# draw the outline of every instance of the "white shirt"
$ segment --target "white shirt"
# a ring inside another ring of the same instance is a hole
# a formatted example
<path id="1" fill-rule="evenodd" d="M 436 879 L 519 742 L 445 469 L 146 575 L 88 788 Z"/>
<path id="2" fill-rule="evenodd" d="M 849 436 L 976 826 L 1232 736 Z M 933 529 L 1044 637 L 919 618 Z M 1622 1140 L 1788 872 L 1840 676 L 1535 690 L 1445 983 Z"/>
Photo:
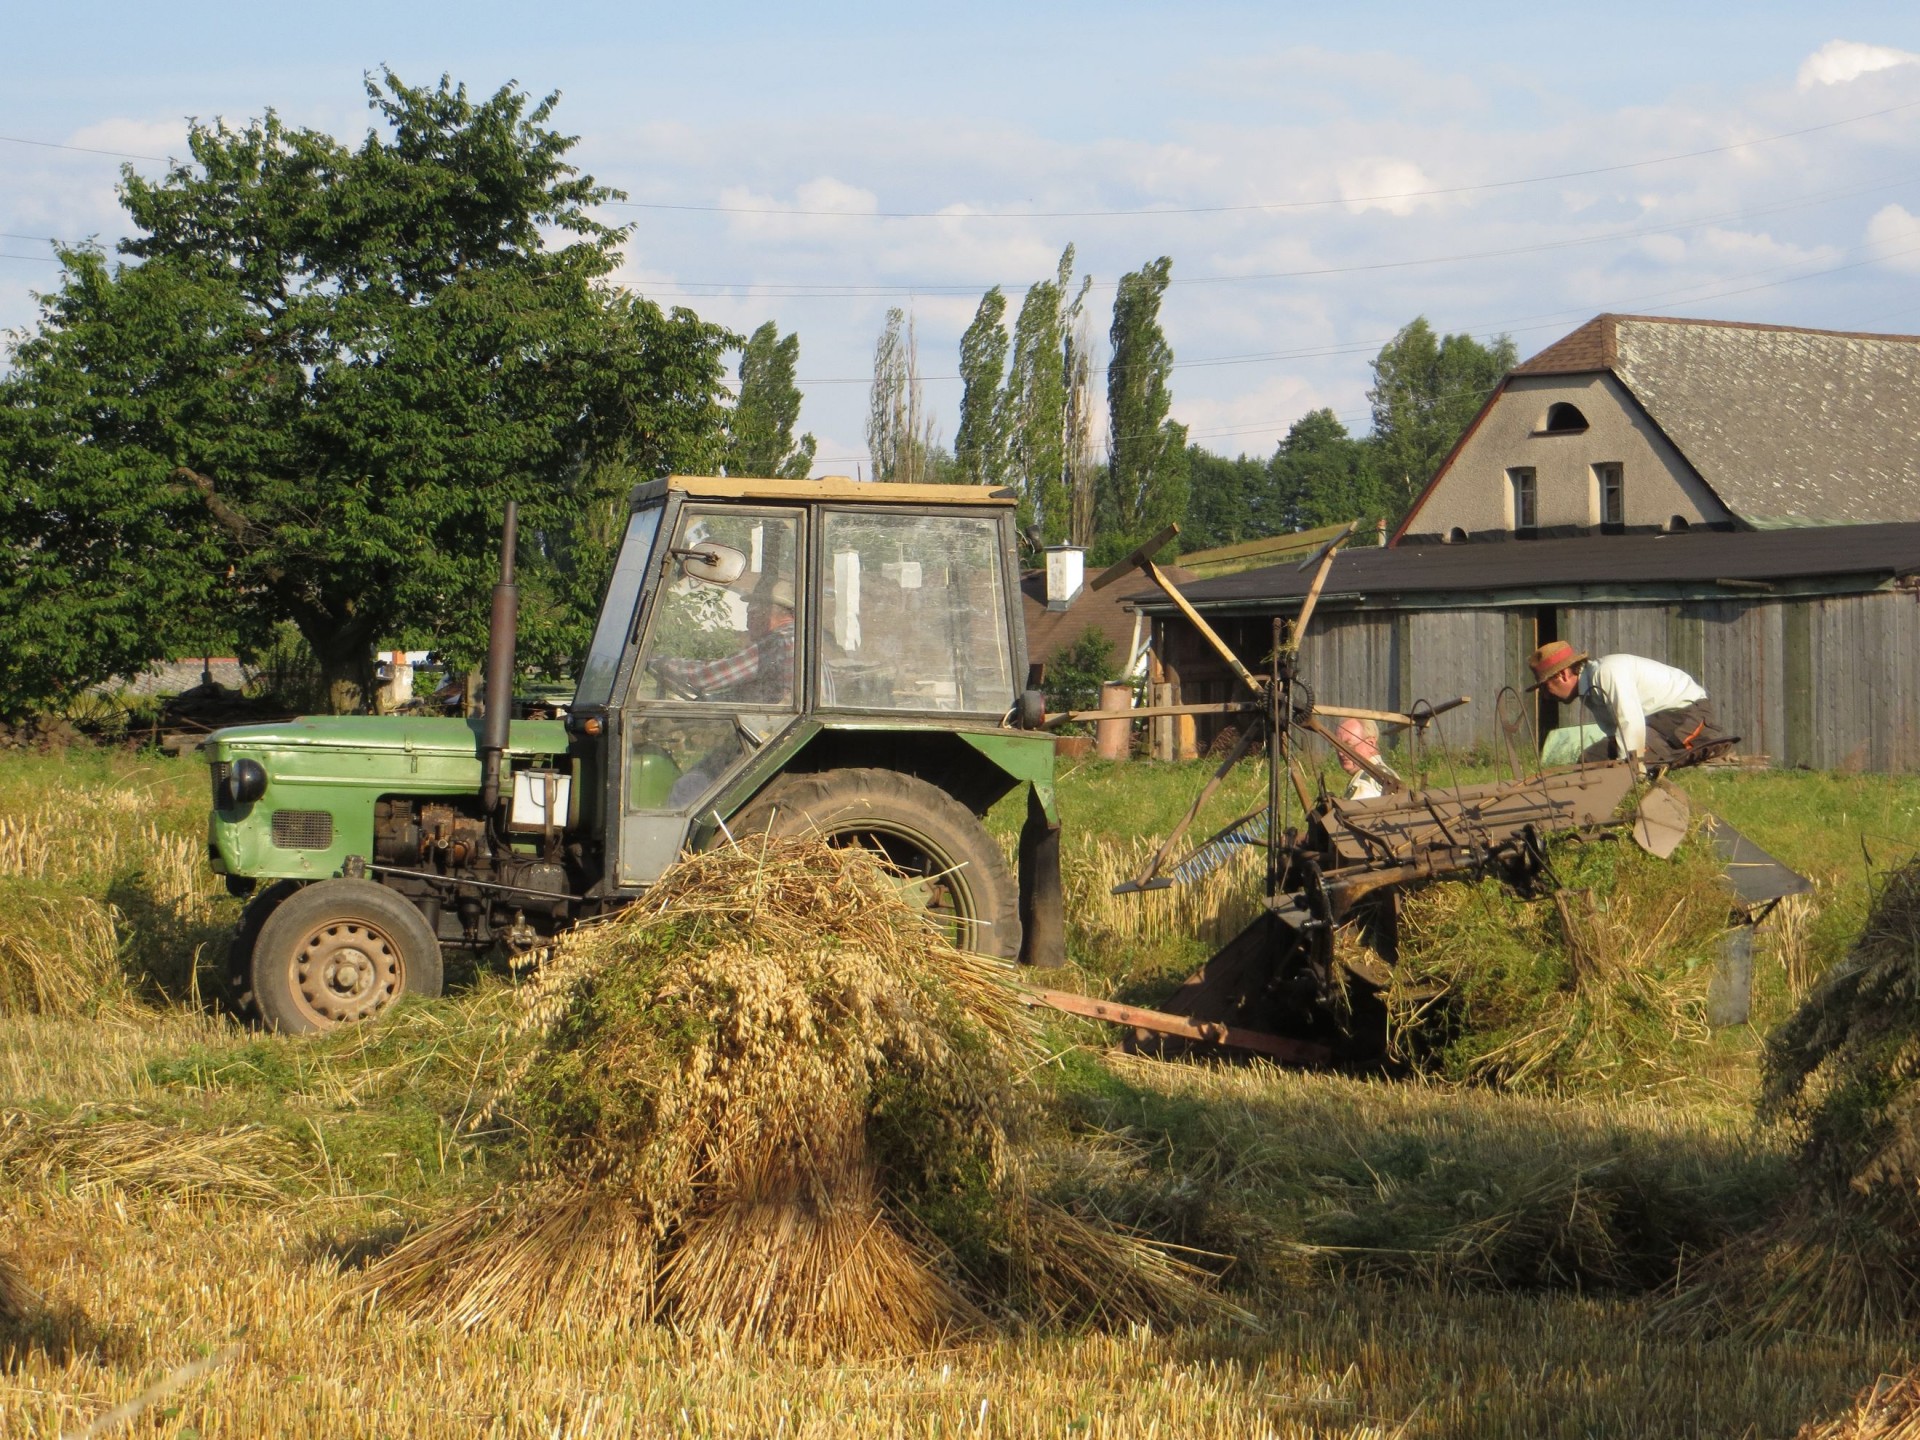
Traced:
<path id="1" fill-rule="evenodd" d="M 1603 728 L 1609 731 L 1622 758 L 1641 755 L 1646 745 L 1645 716 L 1683 707 L 1706 698 L 1705 690 L 1683 671 L 1642 657 L 1615 653 L 1583 665 L 1577 689 Z"/>
<path id="2" fill-rule="evenodd" d="M 1383 785 L 1365 770 L 1358 770 L 1352 774 L 1344 798 L 1348 800 L 1365 800 L 1379 797 L 1384 794 Z M 1399 778 L 1384 761 L 1376 756 L 1369 756 L 1370 762 L 1386 774 Z"/>

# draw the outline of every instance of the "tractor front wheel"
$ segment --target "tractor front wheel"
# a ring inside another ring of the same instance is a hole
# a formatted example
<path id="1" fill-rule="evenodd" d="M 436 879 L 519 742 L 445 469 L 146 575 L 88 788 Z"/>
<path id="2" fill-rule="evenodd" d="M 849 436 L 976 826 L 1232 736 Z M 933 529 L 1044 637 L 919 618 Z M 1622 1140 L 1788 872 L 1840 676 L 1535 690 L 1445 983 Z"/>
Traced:
<path id="1" fill-rule="evenodd" d="M 415 905 L 386 887 L 364 879 L 334 878 L 308 885 L 280 901 L 261 924 L 252 955 L 252 996 L 262 1019 L 270 1028 L 289 1033 L 315 1033 L 379 1017 L 404 993 L 438 996 L 443 989 L 442 964 L 439 942 Z"/>
<path id="2" fill-rule="evenodd" d="M 976 816 L 952 796 L 923 780 L 892 770 L 851 768 L 785 775 L 775 780 L 728 823 L 734 836 L 765 832 L 778 838 L 817 835 L 836 846 L 857 845 L 876 853 L 903 882 L 914 902 L 921 905 L 960 948 L 1013 961 L 1019 956 L 1021 935 L 1017 887 L 999 847 Z"/>

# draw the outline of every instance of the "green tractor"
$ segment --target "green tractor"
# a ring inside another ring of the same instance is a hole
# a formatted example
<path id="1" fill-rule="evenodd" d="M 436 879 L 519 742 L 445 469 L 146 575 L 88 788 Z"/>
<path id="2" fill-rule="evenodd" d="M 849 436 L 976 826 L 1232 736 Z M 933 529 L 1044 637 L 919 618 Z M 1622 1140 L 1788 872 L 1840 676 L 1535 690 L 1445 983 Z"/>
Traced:
<path id="1" fill-rule="evenodd" d="M 511 720 L 517 594 L 513 581 L 515 511 L 508 505 L 501 582 L 494 590 L 484 717 L 320 717 L 220 730 L 207 743 L 213 776 L 210 863 L 249 904 L 231 950 L 230 978 L 239 1001 L 280 1031 L 312 1032 L 376 1018 L 403 993 L 439 994 L 446 952 L 528 951 L 573 922 L 632 903 L 684 852 L 769 835 L 813 834 L 876 851 L 958 945 L 1012 961 L 1057 964 L 1063 947 L 1052 744 L 1026 673 L 1012 494 L 996 488 L 677 476 L 639 486 L 573 702 L 563 720 Z M 1028 791 L 1016 879 L 982 816 L 1018 786 Z"/>

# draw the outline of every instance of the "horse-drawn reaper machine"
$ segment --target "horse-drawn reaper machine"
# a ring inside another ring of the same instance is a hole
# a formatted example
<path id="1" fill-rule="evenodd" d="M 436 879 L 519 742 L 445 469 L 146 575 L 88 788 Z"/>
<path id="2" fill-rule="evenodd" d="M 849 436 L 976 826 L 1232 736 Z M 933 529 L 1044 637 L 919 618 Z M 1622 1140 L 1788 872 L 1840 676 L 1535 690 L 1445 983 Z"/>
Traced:
<path id="1" fill-rule="evenodd" d="M 1257 918 L 1155 1010 L 1046 990 L 1036 992 L 1046 1005 L 1133 1028 L 1136 1040 L 1166 1048 L 1226 1045 L 1299 1064 L 1377 1059 L 1383 1034 L 1380 992 L 1389 983 L 1399 893 L 1433 881 L 1493 875 L 1529 894 L 1549 871 L 1546 842 L 1556 834 L 1595 834 L 1625 822 L 1616 817 L 1636 781 L 1629 763 L 1609 759 L 1543 770 L 1520 696 L 1510 688 L 1498 698 L 1509 776 L 1481 784 L 1415 787 L 1341 738 L 1322 719 L 1358 718 L 1406 728 L 1417 747 L 1440 714 L 1469 702 L 1465 696 L 1399 713 L 1345 707 L 1319 700 L 1299 668 L 1300 647 L 1334 558 L 1352 527 L 1303 563 L 1318 569 L 1294 621 L 1274 620 L 1272 647 L 1258 671 L 1236 655 L 1150 558 L 1177 532 L 1171 526 L 1092 582 L 1097 590 L 1137 572 L 1159 587 L 1238 678 L 1243 696 L 1227 704 L 1162 706 L 1134 715 L 1232 714 L 1241 732 L 1181 821 L 1117 895 L 1192 883 L 1250 847 L 1264 850 L 1263 909 Z M 1254 753 L 1264 757 L 1267 793 L 1261 806 L 1183 849 L 1196 820 L 1235 766 Z M 1378 797 L 1353 801 L 1310 790 L 1298 757 L 1305 735 L 1324 741 L 1379 784 Z M 1661 787 L 1649 792 L 1632 822 L 1635 838 L 1658 853 L 1669 853 L 1686 828 L 1685 797 Z M 1105 712 L 1067 712 L 1049 721 L 1100 718 Z"/>

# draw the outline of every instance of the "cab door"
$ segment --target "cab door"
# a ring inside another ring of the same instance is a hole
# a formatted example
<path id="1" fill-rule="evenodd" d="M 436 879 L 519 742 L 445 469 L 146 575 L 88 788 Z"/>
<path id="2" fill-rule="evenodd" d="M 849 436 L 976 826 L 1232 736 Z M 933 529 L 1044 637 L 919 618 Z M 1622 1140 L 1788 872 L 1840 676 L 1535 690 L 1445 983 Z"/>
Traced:
<path id="1" fill-rule="evenodd" d="M 805 516 L 798 508 L 688 505 L 680 508 L 622 711 L 620 886 L 628 887 L 652 883 L 677 858 L 705 807 L 767 745 L 798 721 L 802 659 Z"/>

